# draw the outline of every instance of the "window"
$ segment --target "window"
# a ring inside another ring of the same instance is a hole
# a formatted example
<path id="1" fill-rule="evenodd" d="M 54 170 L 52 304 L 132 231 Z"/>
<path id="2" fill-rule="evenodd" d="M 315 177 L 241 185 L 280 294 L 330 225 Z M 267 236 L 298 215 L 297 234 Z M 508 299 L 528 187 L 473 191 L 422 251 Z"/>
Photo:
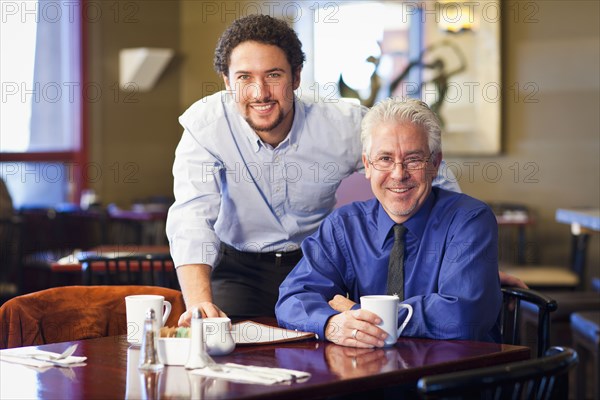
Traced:
<path id="1" fill-rule="evenodd" d="M 82 78 L 80 1 L 63 2 L 43 0 L 20 2 L 2 2 L 2 20 L 0 36 L 0 78 L 2 87 L 0 145 L 2 160 L 0 164 L 0 174 L 9 188 L 15 207 L 50 206 L 63 202 L 72 201 L 80 190 L 80 172 L 83 164 L 85 151 L 83 144 L 81 88 Z"/>
<path id="2" fill-rule="evenodd" d="M 393 77 L 399 76 L 413 58 L 420 54 L 422 46 L 422 27 L 420 23 L 420 9 L 413 7 L 409 9 L 402 2 L 343 1 L 341 2 L 320 2 L 320 8 L 309 7 L 313 17 L 311 23 L 300 21 L 295 27 L 298 32 L 307 54 L 308 61 L 303 74 L 302 93 L 312 95 L 325 101 L 346 97 L 360 99 L 362 104 L 369 106 L 393 93 L 398 95 L 402 89 L 398 86 L 393 87 Z M 408 82 L 420 82 L 420 74 L 416 73 L 406 77 Z"/>

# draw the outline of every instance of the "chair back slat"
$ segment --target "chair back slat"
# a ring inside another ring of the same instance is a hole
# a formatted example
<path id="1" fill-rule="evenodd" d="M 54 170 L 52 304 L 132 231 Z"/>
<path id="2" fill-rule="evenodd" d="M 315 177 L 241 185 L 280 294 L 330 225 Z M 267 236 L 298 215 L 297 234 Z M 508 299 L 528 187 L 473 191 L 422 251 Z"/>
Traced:
<path id="1" fill-rule="evenodd" d="M 526 289 L 511 287 L 502 287 L 503 298 L 502 321 L 502 342 L 506 344 L 511 344 L 516 345 L 520 344 L 520 329 L 521 307 L 522 302 L 533 304 L 537 310 L 538 314 L 538 330 L 537 334 L 538 342 L 538 347 L 536 350 L 537 357 L 541 357 L 548 348 L 549 344 L 550 326 L 550 313 L 556 311 L 558 307 L 556 300 L 542 293 L 530 289 Z"/>
<path id="2" fill-rule="evenodd" d="M 175 289 L 179 289 L 178 283 L 173 262 L 170 254 L 136 254 L 134 255 L 111 257 L 107 257 L 99 255 L 85 255 L 80 258 L 83 274 L 82 281 L 84 285 L 92 285 L 102 283 L 106 285 L 141 285 L 160 286 Z"/>

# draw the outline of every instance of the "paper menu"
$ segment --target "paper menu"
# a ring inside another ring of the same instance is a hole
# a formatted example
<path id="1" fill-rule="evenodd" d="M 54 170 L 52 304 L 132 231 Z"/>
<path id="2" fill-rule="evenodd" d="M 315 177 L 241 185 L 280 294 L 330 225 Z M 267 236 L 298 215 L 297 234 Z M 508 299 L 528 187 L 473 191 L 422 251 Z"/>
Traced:
<path id="1" fill-rule="evenodd" d="M 315 337 L 314 333 L 291 330 L 267 325 L 252 321 L 246 320 L 232 325 L 232 334 L 236 345 L 254 345 L 295 341 L 310 339 Z"/>

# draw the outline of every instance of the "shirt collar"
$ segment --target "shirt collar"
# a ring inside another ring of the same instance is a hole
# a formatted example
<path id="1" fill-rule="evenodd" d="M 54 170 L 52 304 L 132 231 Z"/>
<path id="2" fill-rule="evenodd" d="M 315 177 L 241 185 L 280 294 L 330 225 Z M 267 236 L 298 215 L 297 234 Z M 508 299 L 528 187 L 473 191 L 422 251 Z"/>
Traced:
<path id="1" fill-rule="evenodd" d="M 416 214 L 411 217 L 405 222 L 403 224 L 411 234 L 420 238 L 423 234 L 432 208 L 433 208 L 435 197 L 433 189 L 423 204 Z M 383 248 L 386 240 L 389 235 L 393 227 L 396 223 L 392 220 L 379 201 L 378 203 L 377 226 L 377 240 L 380 248 Z"/>
<path id="2" fill-rule="evenodd" d="M 290 146 L 291 146 L 295 149 L 299 140 L 299 132 L 303 129 L 305 118 L 305 110 L 303 104 L 294 93 L 294 119 L 290 131 L 285 139 L 280 143 L 278 147 L 285 145 L 288 141 Z M 264 147 L 265 145 L 256 133 L 248 124 L 241 114 L 235 109 L 240 126 L 244 127 L 244 133 L 250 142 L 255 153 L 259 151 L 261 147 Z M 233 96 L 229 95 L 230 101 L 233 101 Z M 230 105 L 235 106 L 231 102 Z"/>

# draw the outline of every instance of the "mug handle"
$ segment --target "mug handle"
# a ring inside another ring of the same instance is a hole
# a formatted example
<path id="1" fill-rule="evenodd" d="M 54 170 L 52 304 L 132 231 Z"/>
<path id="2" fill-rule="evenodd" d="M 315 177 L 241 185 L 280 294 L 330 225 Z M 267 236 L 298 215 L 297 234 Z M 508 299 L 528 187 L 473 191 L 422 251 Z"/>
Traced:
<path id="1" fill-rule="evenodd" d="M 398 337 L 400 337 L 403 331 L 411 319 L 413 314 L 413 309 L 411 305 L 409 304 L 398 304 L 398 312 L 400 308 L 405 308 L 408 310 L 408 314 L 401 326 L 398 329 Z"/>
<path id="2" fill-rule="evenodd" d="M 164 326 L 170 314 L 172 306 L 170 302 L 166 300 L 164 300 L 163 303 L 164 309 L 162 322 L 162 326 Z"/>

